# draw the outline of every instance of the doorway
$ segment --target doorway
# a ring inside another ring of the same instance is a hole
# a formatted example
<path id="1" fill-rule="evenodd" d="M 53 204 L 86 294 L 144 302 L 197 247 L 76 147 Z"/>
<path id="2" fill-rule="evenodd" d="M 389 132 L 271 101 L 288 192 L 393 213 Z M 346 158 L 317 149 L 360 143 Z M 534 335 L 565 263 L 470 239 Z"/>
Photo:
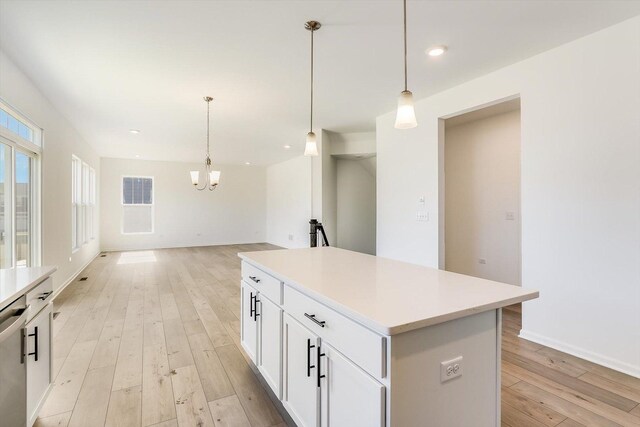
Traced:
<path id="1" fill-rule="evenodd" d="M 521 140 L 520 98 L 516 98 L 444 120 L 444 270 L 520 286 L 521 281 L 520 152 Z"/>
<path id="2" fill-rule="evenodd" d="M 376 251 L 376 156 L 374 152 L 367 154 L 346 154 L 333 156 L 336 160 L 336 215 L 337 219 L 336 242 L 337 247 L 354 251 L 375 255 Z"/>

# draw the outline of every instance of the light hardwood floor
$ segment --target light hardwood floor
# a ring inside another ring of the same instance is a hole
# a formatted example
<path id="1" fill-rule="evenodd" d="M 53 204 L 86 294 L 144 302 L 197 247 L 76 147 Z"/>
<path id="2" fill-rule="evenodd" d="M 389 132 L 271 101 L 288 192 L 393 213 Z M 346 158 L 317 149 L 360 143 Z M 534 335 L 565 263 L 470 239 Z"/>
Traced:
<path id="1" fill-rule="evenodd" d="M 54 322 L 54 387 L 42 410 L 37 426 L 232 426 L 285 426 L 285 421 L 241 349 L 239 341 L 239 299 L 240 265 L 237 252 L 275 248 L 266 244 L 255 244 L 115 253 L 97 258 L 80 276 L 88 279 L 72 283 L 54 301 L 57 316 Z M 529 426 L 640 425 L 640 380 L 616 372 L 518 338 L 519 306 L 504 311 L 503 350 L 503 424 L 512 427 Z"/>

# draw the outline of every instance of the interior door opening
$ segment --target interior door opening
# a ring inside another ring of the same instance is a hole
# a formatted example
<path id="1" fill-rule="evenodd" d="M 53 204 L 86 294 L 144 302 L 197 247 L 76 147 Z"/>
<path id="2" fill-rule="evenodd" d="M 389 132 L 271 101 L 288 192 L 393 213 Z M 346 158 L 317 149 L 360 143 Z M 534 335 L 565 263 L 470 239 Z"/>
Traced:
<path id="1" fill-rule="evenodd" d="M 521 217 L 520 200 L 521 130 L 520 99 L 516 98 L 449 118 L 444 121 L 444 269 L 450 271 L 519 286 L 521 285 Z"/>

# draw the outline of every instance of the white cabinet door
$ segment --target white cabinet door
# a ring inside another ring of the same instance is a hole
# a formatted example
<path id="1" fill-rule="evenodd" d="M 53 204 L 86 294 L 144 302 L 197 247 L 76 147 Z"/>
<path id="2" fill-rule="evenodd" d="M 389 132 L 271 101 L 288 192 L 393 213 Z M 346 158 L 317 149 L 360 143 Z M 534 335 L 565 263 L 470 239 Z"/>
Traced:
<path id="1" fill-rule="evenodd" d="M 259 333 L 259 370 L 278 398 L 281 398 L 281 377 L 282 355 L 282 310 L 275 304 L 259 293 L 257 304 L 259 324 L 258 335 Z"/>
<path id="2" fill-rule="evenodd" d="M 321 396 L 322 408 L 321 413 L 322 427 L 382 427 L 385 423 L 385 387 L 329 345 L 323 342 L 321 352 L 325 355 L 320 358 L 320 371 L 325 376 L 321 381 Z"/>
<path id="3" fill-rule="evenodd" d="M 294 319 L 285 314 L 284 319 L 284 341 L 283 345 L 284 361 L 284 387 L 282 400 L 283 404 L 299 427 L 315 427 L 319 425 L 319 389 L 317 385 L 316 359 L 319 340 L 317 336 L 312 333 Z"/>
<path id="4" fill-rule="evenodd" d="M 258 292 L 252 287 L 247 284 L 243 280 L 241 288 L 241 343 L 244 349 L 255 364 L 258 365 L 259 362 L 257 358 L 258 342 L 258 325 L 256 313 L 256 301 Z"/>
<path id="5" fill-rule="evenodd" d="M 51 380 L 51 324 L 52 304 L 48 304 L 41 312 L 26 325 L 26 340 L 27 386 L 27 405 L 28 425 L 31 426 L 35 421 L 38 412 L 48 392 Z"/>

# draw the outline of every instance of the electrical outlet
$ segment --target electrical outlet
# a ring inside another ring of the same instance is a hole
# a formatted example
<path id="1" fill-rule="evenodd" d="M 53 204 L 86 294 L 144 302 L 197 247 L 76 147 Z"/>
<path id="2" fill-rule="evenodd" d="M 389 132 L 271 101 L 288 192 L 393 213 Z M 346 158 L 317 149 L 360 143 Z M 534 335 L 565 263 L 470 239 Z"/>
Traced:
<path id="1" fill-rule="evenodd" d="M 487 263 L 486 260 L 487 259 L 481 258 L 479 259 L 478 260 L 479 264 L 485 264 Z"/>
<path id="2" fill-rule="evenodd" d="M 463 356 L 458 357 L 447 361 L 441 362 L 441 382 L 443 383 L 452 379 L 462 376 L 463 372 Z"/>
<path id="3" fill-rule="evenodd" d="M 505 219 L 507 220 L 511 220 L 511 221 L 515 220 L 515 213 L 511 211 L 507 211 L 505 214 Z"/>
<path id="4" fill-rule="evenodd" d="M 289 234 L 288 236 L 288 240 L 291 241 L 295 240 L 294 239 L 294 235 L 293 234 Z"/>

